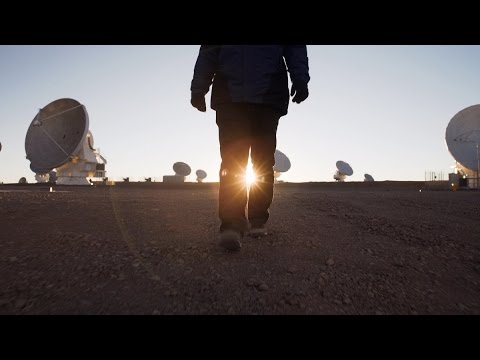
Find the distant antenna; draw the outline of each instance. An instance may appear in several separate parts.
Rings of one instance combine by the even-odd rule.
[[[0,141],[0,153],[2,149],[2,145]]]
[[[291,167],[291,163],[289,159],[284,153],[277,149],[276,148],[274,155],[275,160],[275,164],[273,168],[275,181],[278,182],[278,178],[284,173],[288,171]]]
[[[18,183],[21,184],[27,184],[28,182],[25,177],[22,177],[20,178]]]
[[[149,178],[145,178],[145,181],[148,182],[152,182],[152,178],[150,176]]]
[[[127,183],[129,183],[130,182],[129,177],[125,177],[127,178],[123,178],[123,181]]]
[[[185,180],[186,176],[190,175],[191,171],[191,169],[189,165],[183,162],[177,162],[173,164],[173,169],[175,173],[174,177],[171,175],[167,175],[163,176],[163,182],[166,183],[183,183]]]
[[[175,164],[174,162],[173,169],[174,171],[177,176],[183,176],[185,177],[191,174],[191,169],[189,165],[183,162],[176,162]]]
[[[367,182],[374,182],[374,178],[370,175],[368,174],[364,174],[364,181]]]
[[[27,131],[25,142],[26,157],[31,163],[31,170],[38,169],[42,171],[56,169],[58,177],[58,183],[66,185],[90,185],[89,178],[96,177],[104,177],[106,160],[100,155],[99,151],[93,148],[93,137],[89,129],[89,119],[85,106],[73,99],[64,98],[53,101],[38,112],[32,121]]]
[[[351,176],[353,173],[353,171],[349,164],[343,161],[337,161],[336,164],[337,170],[333,176],[336,181],[340,182],[344,182],[346,176]]]
[[[203,180],[207,177],[207,173],[203,170],[200,169],[196,171],[197,181],[198,182],[200,183],[204,181]]]
[[[465,178],[469,180],[468,187],[480,187],[480,152],[479,148],[480,144],[480,103],[466,108],[457,113],[450,121],[446,129],[445,140],[449,151],[456,161],[456,171]]]

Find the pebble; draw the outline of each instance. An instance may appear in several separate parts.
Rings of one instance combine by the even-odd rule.
[[[258,286],[258,290],[263,291],[264,291],[268,290],[268,286],[264,283],[263,283]]]
[[[297,272],[297,271],[296,267],[292,266],[292,267],[287,268],[287,272],[291,274],[292,274],[296,272]]]

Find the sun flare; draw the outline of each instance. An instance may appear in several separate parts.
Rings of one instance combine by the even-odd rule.
[[[255,175],[254,173],[252,164],[249,162],[247,165],[245,177],[245,181],[248,186],[249,186],[255,183]]]

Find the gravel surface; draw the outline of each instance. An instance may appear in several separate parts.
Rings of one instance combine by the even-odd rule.
[[[149,186],[77,187],[56,187],[54,193],[41,186],[0,186],[0,314],[310,314],[480,314],[480,191],[419,191],[421,183],[378,184],[281,184],[276,186],[267,238],[242,238],[242,250],[234,254],[217,246],[217,189],[215,185],[168,188],[153,184]]]

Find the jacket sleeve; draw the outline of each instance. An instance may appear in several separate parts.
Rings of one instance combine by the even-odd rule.
[[[284,45],[284,56],[290,76],[292,83],[294,83],[297,81],[303,81],[306,83],[308,83],[310,79],[309,72],[308,60],[307,51],[306,45]]]
[[[195,65],[193,79],[191,83],[191,91],[192,93],[205,95],[209,90],[210,86],[213,82],[213,78],[217,70],[218,64],[218,57],[220,46],[218,45],[201,45],[198,57]]]

